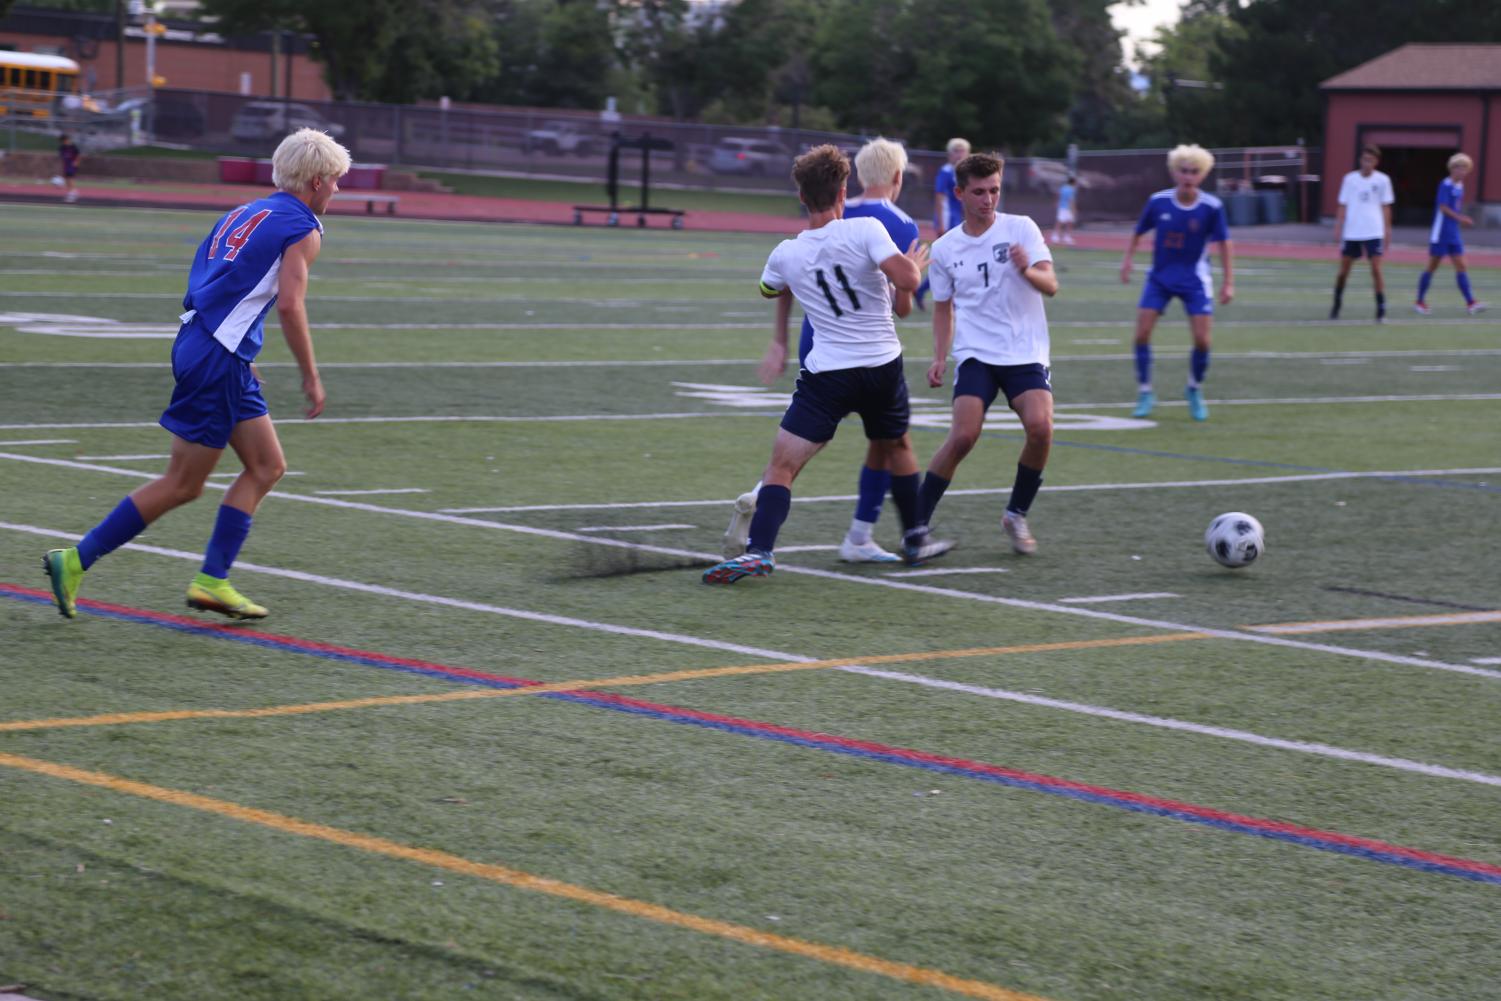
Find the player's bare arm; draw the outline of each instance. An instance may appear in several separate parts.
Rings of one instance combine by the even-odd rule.
[[[934,359],[927,372],[927,380],[930,388],[937,388],[943,385],[949,350],[955,334],[953,300],[935,300],[933,313],[932,326],[934,345]]]
[[[1133,234],[1129,242],[1122,262],[1120,275],[1122,283],[1130,283],[1134,255],[1142,234]]]
[[[1334,241],[1337,247],[1342,246],[1343,242],[1342,236],[1344,229],[1344,221],[1347,208],[1341,203],[1337,208],[1333,227]],[[1389,220],[1389,207],[1385,207],[1388,220]],[[1389,231],[1389,221],[1388,223],[1388,233]]]
[[[776,314],[772,339],[768,346],[758,367],[758,377],[763,384],[769,386],[778,380],[785,371],[788,352],[790,315],[793,298],[790,289],[784,289],[778,294],[776,302]]]
[[[1231,240],[1220,241],[1220,249],[1221,265],[1224,277],[1219,297],[1220,303],[1227,305],[1231,303],[1235,293],[1233,271],[1233,249]]]
[[[893,305],[893,313],[900,318],[904,318],[911,314],[913,303],[913,293],[908,290],[894,287]],[[920,272],[926,269],[928,262],[929,248],[921,244],[920,240],[915,239],[904,254],[918,264]]]
[[[880,263],[880,270],[898,291],[913,292],[920,286],[922,269],[928,262],[928,249],[918,241],[914,241],[914,245],[905,254],[893,254]]]
[[[1045,296],[1052,297],[1057,293],[1059,286],[1058,278],[1050,261],[1042,261],[1032,264],[1024,247],[1019,244],[1013,244],[1009,252],[1010,260],[1018,269],[1024,278],[1038,291]]]
[[[302,389],[308,405],[305,412],[309,419],[317,417],[323,410],[326,396],[316,364],[305,302],[310,269],[321,249],[321,233],[315,229],[301,240],[286,249],[282,258],[278,282],[278,315],[286,342],[298,365],[302,376]]]

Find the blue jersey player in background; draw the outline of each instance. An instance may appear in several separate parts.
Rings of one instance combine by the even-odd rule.
[[[843,218],[871,217],[879,220],[897,247],[905,252],[919,242],[919,226],[897,205],[907,161],[905,149],[898,143],[880,137],[864,145],[855,157],[855,166],[863,191],[861,197],[845,200]],[[847,562],[898,562],[902,558],[882,548],[871,536],[892,481],[886,457],[876,445],[871,445],[859,473],[857,506],[849,529],[839,548],[840,559]],[[779,298],[773,340],[758,371],[763,382],[770,385],[785,372],[791,299]],[[756,489],[737,497],[735,512],[725,536],[723,550],[727,560],[745,551],[749,526],[756,507]],[[798,353],[799,364],[802,368],[817,336],[806,315],[802,323]],[[893,312],[899,317],[910,315],[913,296],[897,289],[893,296]]]
[[[1150,341],[1155,324],[1172,298],[1180,298],[1188,315],[1193,342],[1185,396],[1193,420],[1207,420],[1208,408],[1201,389],[1209,364],[1214,295],[1207,245],[1218,242],[1224,275],[1219,302],[1229,305],[1234,295],[1232,251],[1222,201],[1199,188],[1215,162],[1212,154],[1196,145],[1181,145],[1169,152],[1168,165],[1176,187],[1152,194],[1144,208],[1124,256],[1120,280],[1129,284],[1136,247],[1144,234],[1155,229],[1153,261],[1140,298],[1134,344],[1138,397],[1133,417],[1149,416],[1156,402],[1151,380],[1152,355]]]
[[[1457,284],[1466,302],[1468,312],[1473,315],[1485,311],[1486,304],[1477,300],[1472,291],[1465,261],[1460,227],[1473,225],[1473,219],[1463,213],[1464,179],[1474,166],[1471,158],[1463,153],[1456,153],[1446,163],[1451,174],[1440,183],[1437,193],[1434,219],[1430,232],[1429,261],[1426,269],[1420,277],[1414,310],[1421,315],[1428,315],[1432,312],[1425,301],[1434,273],[1445,256],[1450,257],[1454,264]]]
[[[321,413],[326,398],[315,361],[305,305],[309,271],[321,248],[322,226],[318,220],[350,165],[349,152],[321,131],[302,129],[283,140],[272,157],[274,194],[233,210],[217,220],[197,250],[191,267],[180,328],[171,350],[175,389],[160,422],[173,436],[167,473],[131,493],[75,547],[48,551],[43,562],[61,615],[76,616],[76,596],[83,574],[101,557],[127,543],[164,514],[200,496],[226,445],[234,450],[244,468],[226,491],[199,573],[187,589],[188,606],[242,620],[265,618],[267,610],[240,595],[227,581],[228,571],[250,531],[255,510],[285,471],[285,459],[252,363],[262,346],[264,316],[275,304],[285,340],[299,366],[309,419]]]
[[[971,153],[971,146],[968,140],[956,137],[950,139],[946,145],[947,161],[940,169],[935,177],[934,200],[934,239],[940,237],[950,229],[961,224],[963,220],[963,206],[957,194],[955,165]],[[924,308],[923,301],[929,290],[929,283],[926,275],[915,295],[915,304],[920,309]]]

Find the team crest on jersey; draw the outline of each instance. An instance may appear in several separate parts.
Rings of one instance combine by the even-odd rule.
[[[1009,251],[1011,244],[1008,242],[1002,242],[992,246],[992,253],[995,261],[1005,263],[1009,257]]]

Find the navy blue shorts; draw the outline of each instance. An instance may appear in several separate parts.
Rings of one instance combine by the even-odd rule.
[[[1149,276],[1145,282],[1139,302],[1139,308],[1148,309],[1162,313],[1173,298],[1181,298],[1187,315],[1212,315],[1214,311],[1211,291],[1206,281],[1180,286],[1168,286]]]
[[[1344,240],[1341,250],[1341,256],[1358,260],[1363,255],[1373,259],[1383,255],[1383,240],[1379,238],[1364,240]]]
[[[841,420],[852,412],[860,414],[867,439],[890,440],[901,438],[908,430],[910,419],[910,404],[901,356],[885,364],[871,368],[838,369],[819,373],[800,372],[793,398],[779,426],[806,441],[823,443],[832,439]]]
[[[191,323],[180,330],[172,349],[172,364],[175,384],[171,401],[158,423],[170,432],[187,441],[219,449],[226,447],[236,424],[268,414],[268,407],[249,363],[229,351],[196,325]]]
[[[1451,241],[1433,242],[1429,244],[1429,253],[1431,258],[1441,258],[1447,256],[1463,256],[1465,249],[1462,240],[1456,239]]]
[[[1016,397],[1029,390],[1040,389],[1052,392],[1049,368],[1038,363],[1013,366],[992,365],[971,357],[961,363],[956,373],[953,394],[955,398],[963,395],[979,397],[987,410],[1000,392],[1004,392],[1009,405]]]

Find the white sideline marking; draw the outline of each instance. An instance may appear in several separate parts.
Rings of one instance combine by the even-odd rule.
[[[1285,635],[1339,631],[1358,631],[1405,626],[1446,625],[1497,622],[1501,622],[1501,611],[1469,612],[1420,616],[1357,619],[1334,622],[1297,623],[1281,625],[1265,625],[1244,627],[1252,631],[1270,634]]]
[[[840,549],[839,545],[833,544],[810,544],[807,545],[778,546],[775,551],[779,554],[792,553],[834,551]],[[731,504],[734,502],[718,502]]]
[[[1026,704],[1120,721],[1243,742],[1260,746],[1374,765],[1427,775],[1501,787],[1501,776],[1350,750],[1327,744],[1268,737],[1247,731],[1119,710],[1006,690],[977,686],[925,676],[858,666],[836,668],[844,672]]]
[[[243,561],[235,561],[235,572],[252,572],[352,591],[464,610],[481,612],[519,619],[725,651],[775,660],[806,662],[813,660],[780,651],[718,641],[685,635],[536,612],[392,588]],[[157,555],[202,562],[202,554],[136,543],[127,543],[123,548]],[[0,522],[0,529],[76,541],[80,535],[23,524]]]
[[[1501,467],[1362,472],[1340,472],[1231,479],[1063,485],[1044,485],[1042,489],[1049,492],[1062,492],[1257,485],[1344,479],[1431,477],[1501,473]],[[713,499],[685,501],[657,501],[504,506],[440,509],[443,514],[507,513],[571,510],[600,510],[665,507],[730,506],[734,500]],[[1011,486],[1000,488],[964,488],[947,490],[945,496],[988,496],[1009,494]],[[855,501],[858,495],[843,494],[793,497],[794,504]]]
[[[983,594],[892,579],[889,575],[869,576],[783,564],[777,568],[783,572],[977,602],[1036,611],[1049,612],[1174,632],[1196,632],[1215,638],[1312,651],[1384,663],[1404,665],[1501,680],[1501,671],[1428,659],[1291,639],[1247,630],[1204,628],[1166,620],[1142,618],[1076,606]],[[271,497],[420,520],[461,525],[592,544],[704,561],[706,565],[720,560],[718,554],[627,541],[502,522],[380,506],[365,503],[272,491]],[[11,453],[0,453],[0,458],[137,477],[151,477],[138,471]],[[208,484],[220,490],[219,484]]]
[[[749,417],[764,418],[782,416],[782,410],[748,411],[713,411],[642,414],[596,414],[541,416],[440,416],[320,417],[314,420],[298,418],[278,418],[276,426],[432,423],[526,423],[661,420]],[[99,422],[0,424],[0,430],[57,430],[92,429],[96,430],[158,428],[161,424],[151,421],[133,422]]]
[[[693,529],[699,526],[683,523],[668,523],[664,524],[636,525],[608,525],[586,526],[577,527],[575,531],[586,532],[641,532],[648,531]]]
[[[431,492],[425,488],[373,488],[371,489],[320,490],[314,491],[314,494],[322,496],[348,496],[386,494],[423,494]]]
[[[56,445],[61,444],[76,444],[78,440],[72,439],[31,439],[29,440],[18,440],[0,441],[0,446],[6,447],[23,446]]]
[[[1104,603],[1121,601],[1140,600],[1178,597],[1177,593],[1165,592],[1145,592],[1111,595],[1072,597],[1057,599],[1062,603],[1075,603],[1079,604],[1092,603]]]
[[[1484,665],[1501,665],[1501,657],[1483,657],[1479,658],[1473,658],[1472,663]]]
[[[80,461],[129,461],[162,460],[170,459],[170,455],[165,453],[158,454],[132,454],[110,455],[83,455],[74,457]]]
[[[939,568],[888,572],[885,576],[903,578],[949,575],[980,574],[997,574],[1010,572],[1004,568],[971,567],[967,568]]]

